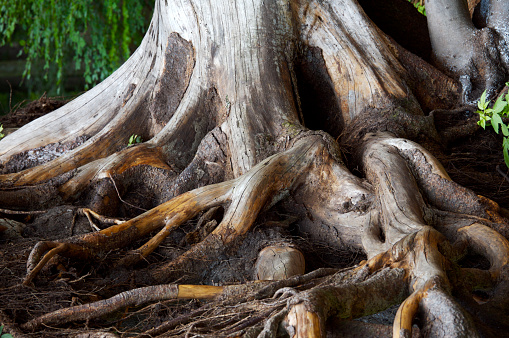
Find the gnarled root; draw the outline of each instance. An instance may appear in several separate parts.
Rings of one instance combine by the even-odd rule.
[[[202,211],[221,205],[226,209],[224,217],[216,229],[201,242],[195,245],[178,259],[159,269],[155,273],[156,280],[171,280],[170,272],[197,261],[206,261],[212,259],[219,254],[231,243],[245,234],[251,226],[262,208],[270,206],[280,200],[312,163],[314,159],[325,147],[321,138],[317,136],[302,138],[289,150],[268,158],[237,179],[196,189],[183,194],[126,222],[112,226],[103,230],[59,242],[46,242],[37,246],[33,251],[27,264],[28,273],[24,283],[29,283],[51,257],[57,254],[76,258],[85,259],[97,256],[102,252],[125,246],[155,230],[162,229],[141,247],[131,252],[119,262],[123,265],[131,265],[150,254],[173,230]],[[47,254],[47,259],[41,257],[50,248],[59,248]]]
[[[202,240],[176,259],[151,272],[158,282],[172,282],[185,269],[198,270],[217,258],[246,234],[261,211],[279,201],[287,191],[295,194],[297,200],[310,191],[320,196],[336,194],[334,199],[319,198],[307,200],[308,211],[324,222],[338,222],[339,239],[353,238],[351,223],[364,225],[355,231],[356,238],[361,238],[369,259],[358,267],[339,272],[333,276],[319,271],[274,282],[263,282],[232,286],[210,287],[163,285],[159,296],[144,298],[142,289],[116,296],[111,299],[46,315],[26,324],[26,328],[55,323],[93,318],[140,302],[191,297],[208,299],[212,297],[218,302],[164,324],[149,334],[157,334],[193,320],[193,316],[209,310],[229,318],[214,332],[220,335],[272,336],[282,324],[292,337],[301,335],[324,336],[326,331],[325,322],[332,316],[343,320],[365,316],[401,303],[393,327],[395,337],[410,336],[415,317],[422,319],[421,331],[433,335],[438,329],[456,324],[450,331],[458,335],[477,332],[470,315],[452,298],[453,290],[469,293],[480,287],[495,289],[501,294],[506,288],[509,241],[487,225],[499,218],[496,206],[453,183],[437,162],[426,150],[414,143],[385,134],[367,134],[363,150],[363,163],[368,181],[375,187],[376,201],[366,184],[355,178],[336,160],[325,159],[324,154],[332,154],[321,136],[302,137],[287,151],[268,158],[237,179],[189,191],[135,218],[100,231],[60,242],[41,242],[34,249],[29,260],[28,283],[50,259],[57,254],[80,258],[98,256],[101,250],[108,250],[122,246],[155,230],[160,231],[144,245],[128,253],[118,264],[131,265],[150,254],[176,228],[202,211],[221,206],[226,210],[217,227]],[[468,248],[491,261],[488,271],[459,267],[458,263]],[[461,225],[441,223],[435,229],[429,225],[435,207],[468,220]],[[313,191],[313,184],[325,179],[332,183],[328,191]],[[243,311],[240,317],[226,308],[233,303]],[[213,315],[198,321],[205,326],[213,322]],[[486,303],[494,304],[504,299],[495,296]],[[438,316],[448,323],[438,322]]]
[[[214,300],[212,304],[237,304],[266,298],[285,299],[289,294],[295,295],[297,291],[289,292],[290,288],[283,285],[296,286],[314,281],[314,283],[338,271],[334,269],[319,269],[305,275],[301,275],[279,281],[259,281],[247,284],[220,286],[166,284],[139,288],[124,292],[107,299],[87,304],[61,309],[36,318],[22,325],[22,329],[33,330],[43,325],[60,325],[73,321],[88,320],[112,313],[129,306],[137,306],[147,303],[157,301],[184,299],[203,299]],[[148,336],[161,333],[171,328],[172,321],[148,332]],[[234,332],[244,329],[246,323],[240,322],[225,330]],[[250,321],[248,326],[264,320],[268,316],[262,316],[256,321]],[[179,323],[185,322],[182,317],[178,317]],[[275,311],[271,307],[267,315]],[[185,318],[191,321],[193,315]],[[195,317],[200,313],[194,313]],[[284,303],[280,302],[278,306]]]
[[[170,284],[168,285],[162,285],[150,286],[127,291],[105,300],[87,304],[62,309],[36,318],[24,324],[22,328],[28,330],[32,330],[42,325],[60,325],[71,321],[86,320],[99,317],[106,314],[112,313],[120,309],[131,306],[138,306],[153,301],[159,301],[171,299],[187,299],[191,298],[200,299],[206,299],[213,298],[222,293],[224,287],[218,286],[195,286]]]
[[[419,317],[422,323],[421,332],[428,336],[442,336],[445,328],[448,335],[461,336],[477,336],[477,330],[472,320],[465,310],[450,296],[454,286],[449,282],[448,274],[454,274],[450,260],[454,260],[453,250],[447,249],[448,243],[444,236],[430,227],[426,227],[421,230],[405,237],[395,244],[391,249],[372,258],[357,270],[357,274],[345,278],[328,281],[329,285],[314,288],[296,296],[289,302],[290,310],[285,325],[292,337],[305,336],[325,336],[325,321],[333,316],[343,319],[356,318],[381,311],[393,304],[401,303],[395,318],[393,329],[394,337],[411,337],[413,320]],[[508,242],[499,234],[493,248],[481,250],[485,256],[496,257],[505,252]],[[480,274],[494,282],[502,266],[506,267],[505,258],[490,267],[491,274]],[[482,225],[475,225],[462,231],[472,234],[479,231],[484,233],[484,237],[493,235],[492,229]],[[484,240],[482,235],[475,245],[481,248]],[[441,253],[446,251],[448,258]],[[491,283],[484,280],[484,285]]]

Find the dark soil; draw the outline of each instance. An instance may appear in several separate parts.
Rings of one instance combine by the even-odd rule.
[[[42,97],[23,106],[14,108],[13,111],[6,115],[0,117],[0,124],[2,124],[4,128],[18,128],[60,107],[70,101],[63,98],[49,98],[44,95]]]
[[[43,270],[35,281],[35,288],[19,285],[26,272],[25,266],[30,250],[38,240],[55,240],[92,231],[86,218],[77,214],[77,206],[63,206],[38,215],[8,215],[0,212],[0,218],[8,218],[27,224],[18,238],[8,238],[0,231],[0,323],[6,324],[7,332],[29,337],[75,337],[80,334],[93,332],[83,328],[85,323],[72,323],[63,328],[47,328],[31,335],[16,330],[17,325],[37,316],[62,308],[108,298],[119,292],[136,287],[144,286],[136,282],[136,275],[147,273],[147,270],[170,260],[188,248],[183,238],[195,228],[197,220],[192,220],[175,232],[144,262],[129,270],[114,270],[111,263],[124,251],[112,252],[98,262],[78,262],[63,258],[56,259]],[[245,282],[253,279],[253,268],[257,253],[262,247],[278,242],[290,242],[301,248],[306,257],[307,270],[323,267],[339,268],[353,265],[366,257],[359,252],[341,251],[325,246],[313,245],[305,238],[295,236],[292,226],[274,226],[274,222],[285,221],[284,210],[275,210],[264,214],[235,252],[230,252],[219,261],[212,264],[199,276],[183,276],[182,281],[192,281],[207,284],[219,283],[224,284]],[[497,202],[504,207],[509,206],[509,184],[504,175],[509,173],[503,162],[501,137],[493,132],[478,129],[473,134],[456,139],[447,146],[436,146],[431,150],[441,161],[453,180]],[[144,331],[182,314],[195,310],[203,304],[199,301],[164,301],[154,304],[132,308],[86,323],[86,327],[102,328],[104,332],[115,332],[127,336]],[[16,128],[63,105],[65,101],[42,98],[0,119],[5,127]],[[436,121],[439,132],[460,124],[475,124],[475,114],[462,112],[462,115],[446,114]],[[140,246],[142,242],[132,245]]]
[[[435,118],[435,124],[438,131],[453,130],[463,131],[459,136],[440,149],[435,148],[430,150],[440,161],[453,180],[459,184],[472,190],[479,195],[484,196],[498,203],[501,207],[509,208],[509,170],[505,164],[502,149],[503,137],[495,133],[491,127],[483,129],[477,125],[478,115],[470,109],[452,114],[445,114],[439,119]]]

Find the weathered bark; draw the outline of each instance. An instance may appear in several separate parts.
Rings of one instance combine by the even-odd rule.
[[[506,213],[497,204],[454,183],[437,160],[418,141],[441,142],[433,121],[432,109],[452,109],[476,99],[485,87],[494,94],[508,78],[506,2],[492,0],[486,28],[479,30],[472,23],[465,0],[427,0],[426,5],[435,66],[411,54],[375,26],[355,0],[241,1],[159,1],[145,39],[132,57],[106,81],[60,109],[20,129],[0,142],[0,208],[20,210],[40,210],[68,204],[80,205],[91,223],[117,223],[95,232],[38,243],[29,256],[24,284],[30,285],[56,255],[81,260],[107,259],[111,250],[123,249],[122,257],[111,263],[115,270],[134,266],[147,257],[184,223],[200,216],[198,229],[185,238],[186,250],[168,263],[141,272],[133,278],[138,285],[169,283],[125,293],[107,300],[65,309],[36,318],[21,326],[25,329],[95,318],[125,307],[157,300],[187,298],[214,299],[208,305],[146,332],[152,335],[169,331],[212,309],[230,317],[232,305],[245,315],[213,326],[214,316],[197,321],[210,324],[212,336],[273,336],[282,328],[291,336],[326,336],[328,318],[348,320],[376,313],[400,303],[393,325],[393,336],[409,337],[416,318],[423,335],[474,336],[507,330],[509,236]],[[296,276],[290,259],[272,264],[276,271],[258,270],[257,277],[284,280],[233,286],[196,287],[174,284],[180,277],[197,283],[197,274],[239,247],[258,219],[281,201],[298,218],[265,223],[279,229],[293,221],[312,243],[327,243],[330,247],[363,251],[368,259],[349,269],[337,271],[322,270]],[[472,251],[490,262],[489,269],[462,268],[460,259]],[[126,148],[130,134],[141,135],[146,142]],[[480,306],[473,301],[477,289],[491,294]],[[125,249],[142,239],[148,241],[137,249]],[[308,124],[325,131],[309,131]],[[140,198],[132,192],[140,192],[149,197]],[[480,322],[489,320],[488,331]],[[290,240],[279,245],[292,247]]]

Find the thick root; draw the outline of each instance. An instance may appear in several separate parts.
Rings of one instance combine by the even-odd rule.
[[[230,181],[216,185],[203,187],[179,196],[135,218],[120,224],[115,225],[100,231],[72,238],[62,242],[43,242],[34,247],[27,263],[27,276],[24,281],[25,284],[30,282],[51,257],[57,254],[74,258],[85,259],[98,256],[106,251],[125,246],[134,241],[163,226],[163,229],[154,239],[145,245],[139,253],[147,255],[155,249],[160,242],[168,235],[170,230],[176,227],[205,209],[219,205],[224,202],[228,195],[228,191],[232,188]],[[48,259],[41,260],[41,256],[50,248],[59,247],[58,252],[54,251]]]
[[[175,299],[211,299],[223,294],[223,287],[219,286],[193,285],[185,285],[169,284],[144,287],[127,291],[110,298],[92,303],[66,308],[52,312],[32,320],[24,324],[22,328],[26,330],[33,330],[43,325],[60,325],[71,321],[88,320],[112,313],[126,307],[137,306],[151,302]]]
[[[225,206],[229,203],[222,221],[212,233],[203,241],[195,245],[177,260],[156,271],[157,279],[165,279],[166,272],[187,264],[191,260],[212,259],[231,243],[245,234],[250,228],[262,208],[272,205],[285,196],[280,193],[289,190],[297,180],[313,162],[316,154],[323,151],[324,146],[319,137],[303,138],[290,150],[270,157],[256,166],[246,174],[234,180],[199,188],[181,195],[135,218],[94,233],[88,234],[61,242],[72,244],[73,250],[68,250],[68,246],[60,246],[56,242],[51,245],[59,247],[58,254],[79,258],[87,258],[96,256],[105,251],[125,246],[155,230],[162,227],[160,231],[142,247],[130,253],[119,263],[125,265],[133,264],[150,254],[174,229],[200,212],[221,205]],[[28,284],[47,261],[39,262],[44,250],[43,246],[38,246],[28,261],[28,275],[24,282]],[[279,178],[269,183],[268,179]],[[210,252],[210,248],[215,248],[215,253]],[[33,273],[34,265],[39,268]]]

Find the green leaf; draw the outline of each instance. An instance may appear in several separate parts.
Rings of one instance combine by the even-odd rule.
[[[485,90],[482,94],[478,102],[478,106],[480,110],[485,110],[487,107],[489,103],[489,100],[487,103],[486,100],[487,91]]]
[[[128,146],[134,145],[134,144],[138,143],[142,143],[142,137],[135,134],[134,134],[132,135],[131,135],[128,142]]]
[[[0,327],[0,336],[1,334],[0,338],[12,338],[14,337],[10,334],[2,334],[4,326],[3,323]]]
[[[495,112],[494,112],[492,116],[491,123],[493,127],[493,128],[498,135],[499,132],[499,125],[503,124],[503,122],[500,116],[500,115]]]
[[[500,114],[506,107],[507,106],[507,102],[505,101],[503,96],[499,96],[494,105],[493,108],[494,113]]]
[[[509,129],[507,125],[503,124],[501,124],[501,129],[504,136],[507,137],[509,136]]]

